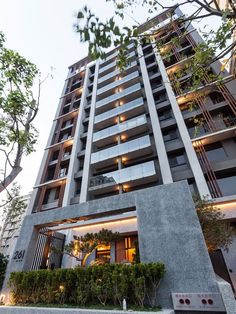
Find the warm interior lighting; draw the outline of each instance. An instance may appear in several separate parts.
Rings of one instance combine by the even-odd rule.
[[[126,136],[125,135],[121,135],[121,140],[125,140],[126,138]]]
[[[74,255],[77,255],[79,251],[79,241],[78,240],[74,240]]]
[[[65,287],[62,285],[59,286],[59,291],[62,292],[64,291]]]
[[[122,157],[122,162],[128,161],[127,160],[127,158],[126,157]]]
[[[64,147],[70,146],[73,145],[73,140],[71,139],[69,140],[64,143]]]
[[[120,120],[121,122],[125,120],[126,119],[122,116],[120,116]]]
[[[230,202],[219,204],[216,203],[215,205],[221,209],[226,209],[230,207],[234,207],[235,206],[236,208],[236,201],[231,201],[233,202]]]
[[[125,103],[122,101],[120,101],[119,104],[121,106]]]
[[[109,222],[100,223],[96,224],[92,224],[87,226],[83,226],[72,229],[75,230],[79,230],[77,231],[85,230],[86,233],[86,230],[90,230],[93,227],[97,227],[101,228],[104,227],[108,228],[109,227],[111,228],[116,226],[116,225],[120,226],[118,225],[124,224],[135,223],[137,222],[137,218],[136,217],[132,218],[125,219]],[[118,188],[119,190],[119,187]]]

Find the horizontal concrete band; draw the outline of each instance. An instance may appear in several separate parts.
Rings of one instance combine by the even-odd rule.
[[[78,309],[57,308],[48,308],[44,307],[40,308],[34,307],[20,307],[0,306],[0,313],[9,314],[42,314],[40,313],[47,314],[60,314],[64,313],[73,314],[87,314],[94,313],[107,314],[111,313],[118,314],[124,314],[124,311],[110,310],[106,310]],[[154,313],[161,314],[174,314],[174,310],[170,310],[166,309],[167,310],[163,310],[156,312],[143,312],[133,311],[130,313],[137,314],[149,314],[151,313],[156,314]]]

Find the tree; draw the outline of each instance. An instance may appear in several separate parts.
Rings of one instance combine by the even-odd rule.
[[[6,269],[7,268],[8,260],[1,252],[0,255],[0,291],[1,289],[4,281]]]
[[[10,238],[12,239],[15,233],[19,228],[19,225],[22,219],[22,217],[25,212],[27,205],[25,201],[21,195],[21,188],[15,181],[6,200],[3,209],[3,217],[6,217],[5,218],[2,229],[1,238],[1,245],[3,248],[7,246],[8,242],[9,237]]]
[[[72,241],[67,245],[65,247],[63,253],[72,257],[76,258],[76,260],[81,262],[81,266],[85,266],[86,261],[89,255],[94,251],[101,245],[109,245],[110,243],[119,239],[120,235],[118,232],[113,233],[111,230],[103,229],[96,233],[88,233],[83,236],[74,236],[74,241]],[[53,251],[57,250],[58,249],[52,248]]]
[[[23,155],[27,155],[34,151],[34,147],[37,137],[37,131],[34,126],[33,122],[38,112],[41,82],[39,76],[39,72],[36,66],[16,52],[5,47],[5,36],[0,31],[0,157],[1,161],[0,168],[0,193],[8,187],[22,170],[21,163]],[[33,89],[36,77],[39,81],[38,86],[38,94],[36,99],[33,94]]]
[[[148,0],[126,0],[122,1],[114,0],[106,0],[106,2],[112,2],[114,6],[114,16],[104,22],[102,22],[86,5],[78,12],[77,16],[76,31],[79,33],[81,42],[86,42],[89,44],[88,48],[90,57],[94,59],[100,58],[104,58],[106,49],[110,47],[119,47],[118,64],[122,69],[128,62],[127,56],[128,46],[131,39],[137,46],[141,40],[147,42],[154,39],[158,34],[157,28],[153,28],[152,31],[141,33],[139,27],[139,23],[131,16],[135,22],[131,27],[123,26],[126,15],[133,15],[133,9],[138,6],[142,6],[145,16],[145,7],[147,10],[147,16],[161,9],[168,9],[170,21],[169,31],[173,31],[174,19],[174,10],[177,6],[176,5],[166,6],[166,1]],[[228,42],[236,28],[236,5],[234,1],[228,0],[228,8],[222,8],[216,0],[210,1],[193,0],[187,1],[179,1],[178,6],[184,10],[186,6],[190,5],[197,9],[189,16],[183,16],[179,19],[184,23],[189,23],[193,21],[200,21],[206,19],[212,15],[221,19],[221,25],[217,30],[213,29],[209,32],[202,33],[206,43],[199,44],[196,48],[196,52],[189,65],[192,69],[194,76],[191,82],[196,80],[196,86],[200,81],[204,74],[208,72],[210,65],[217,60],[229,55],[225,60],[221,72],[234,56],[236,42]],[[187,34],[185,33],[172,39],[174,45],[178,45],[183,37]],[[155,45],[159,51],[163,44],[161,40]]]
[[[209,251],[213,251],[220,248],[227,250],[232,241],[233,231],[229,223],[224,219],[225,215],[221,212],[219,208],[215,207],[212,201],[209,201],[206,197],[202,199],[195,198],[195,203],[198,216],[201,226],[207,247]]]

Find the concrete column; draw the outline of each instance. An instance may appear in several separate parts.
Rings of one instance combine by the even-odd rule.
[[[154,137],[154,139],[157,151],[159,162],[160,169],[162,177],[163,184],[167,184],[173,182],[172,176],[169,164],[167,155],[163,138],[159,121],[155,105],[155,103],[150,83],[148,73],[145,62],[143,54],[142,47],[139,45],[137,49],[139,57],[141,71],[142,73],[143,81],[145,89],[146,97],[151,120]]]
[[[67,176],[67,180],[65,190],[63,201],[63,206],[70,205],[70,199],[74,196],[75,184],[74,175],[78,169],[78,162],[77,155],[81,148],[81,146],[80,137],[83,132],[84,106],[85,108],[86,102],[87,92],[87,88],[89,84],[89,77],[90,71],[88,67],[87,68],[85,74],[83,89],[80,106],[76,126],[72,150],[70,158],[70,162]]]
[[[200,196],[204,196],[208,195],[210,198],[210,192],[207,185],[203,172],[200,165],[195,151],[192,144],[188,131],[178,104],[169,79],[163,62],[161,57],[156,48],[154,43],[152,43],[158,65],[159,66],[159,70],[161,74],[171,106],[179,131],[182,141],[184,145],[189,162],[191,168],[194,176],[195,180]]]
[[[87,194],[89,182],[90,170],[90,161],[92,148],[93,136],[94,119],[96,106],[97,85],[98,83],[99,63],[99,62],[100,61],[96,61],[95,71],[92,96],[90,114],[89,121],[89,125],[87,135],[87,139],[85,155],[84,164],[83,174],[81,188],[80,203],[86,202],[87,200]]]

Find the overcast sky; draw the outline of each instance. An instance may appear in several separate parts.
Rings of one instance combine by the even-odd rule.
[[[53,74],[54,78],[47,80],[42,89],[42,94],[40,102],[40,110],[35,123],[36,126],[39,130],[39,139],[36,148],[36,152],[28,156],[23,159],[23,170],[16,180],[22,185],[24,195],[32,190],[40,164],[51,126],[67,73],[68,66],[87,55],[86,46],[80,43],[78,36],[73,29],[73,25],[76,13],[85,3],[94,10],[97,14],[103,18],[110,17],[112,13],[111,7],[105,4],[105,0],[89,0],[85,1],[75,0],[9,0],[5,1],[1,0],[0,21],[0,30],[4,32],[7,38],[7,47],[16,50],[21,54],[37,65],[41,72],[45,75],[49,72],[52,66],[54,69]],[[141,22],[145,22],[145,15],[142,7],[134,12],[135,19]],[[191,13],[193,7],[187,7],[185,13]],[[131,19],[127,17],[127,23],[132,23]],[[172,1],[165,1],[165,3],[173,3]]]

